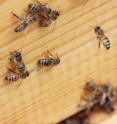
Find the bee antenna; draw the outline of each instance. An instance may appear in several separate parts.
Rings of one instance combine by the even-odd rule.
[[[89,26],[89,27],[94,28],[96,28],[94,26],[90,25]]]

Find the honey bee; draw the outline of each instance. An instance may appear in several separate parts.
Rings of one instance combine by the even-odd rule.
[[[19,19],[23,21],[22,22],[18,24],[15,28],[15,32],[20,32],[24,30],[28,25],[35,22],[36,20],[36,16],[32,14],[27,14],[24,18],[20,17],[14,13],[12,13],[13,15],[14,16]]]
[[[109,86],[105,84],[102,85],[103,93],[101,97],[100,102],[101,103],[99,103],[101,107],[102,107],[108,112],[113,112],[115,110],[113,106],[112,99],[112,97],[109,90]]]
[[[99,26],[95,26],[94,29],[94,31],[97,36],[98,42],[99,40],[99,49],[100,47],[101,42],[107,50],[109,50],[111,46],[111,43],[108,37],[104,34],[104,30]]]
[[[45,5],[46,4],[43,4],[37,1],[37,3],[32,3],[28,5],[28,11],[34,14],[37,14],[39,18],[39,23],[41,27],[45,27],[49,26],[52,22],[53,21],[54,21],[60,16],[60,12],[55,10],[53,10]]]
[[[60,63],[60,59],[57,54],[55,58],[48,50],[46,54],[45,53],[45,58],[43,59],[39,59],[37,63],[37,64],[38,67],[43,66],[47,66],[45,67],[56,65]]]

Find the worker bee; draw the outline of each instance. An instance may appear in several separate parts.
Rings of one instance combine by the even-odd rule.
[[[94,29],[94,31],[97,36],[97,38],[99,42],[99,47],[100,49],[100,45],[102,42],[104,46],[108,51],[110,49],[111,45],[111,43],[108,37],[104,34],[104,30],[99,26],[95,26]]]
[[[45,67],[56,65],[60,63],[60,59],[57,54],[55,58],[48,50],[46,54],[45,53],[45,58],[43,59],[39,59],[37,63],[37,64],[38,67],[43,66],[47,66]]]
[[[5,76],[4,79],[9,82],[14,82],[18,80],[19,78],[23,78],[21,79],[28,77],[29,75],[29,71],[28,71],[24,69],[24,65],[22,64],[18,64],[18,70],[15,71],[9,68],[8,67],[8,72]]]
[[[15,32],[20,32],[24,30],[28,25],[36,21],[36,16],[32,14],[27,14],[24,18],[20,17],[14,13],[12,13],[13,15],[14,16],[19,19],[23,21],[22,22],[18,24],[15,28]]]
[[[103,93],[101,97],[99,105],[104,108],[107,112],[113,112],[114,110],[113,103],[112,102],[112,98],[111,94],[109,90],[109,86],[106,84],[104,84],[102,85]]]

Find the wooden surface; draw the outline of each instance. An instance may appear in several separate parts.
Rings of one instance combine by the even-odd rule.
[[[117,45],[117,0],[83,0],[81,3],[80,0],[41,0],[41,2],[48,3],[48,6],[61,11],[61,16],[57,21],[56,26],[54,32],[52,32],[53,26],[52,24],[50,27],[45,28],[41,28],[38,26],[38,22],[32,25],[31,24],[27,30],[26,28],[27,35],[25,35],[25,32],[19,33],[14,32],[15,23],[16,19],[11,15],[11,10],[19,15],[24,15],[24,9],[31,0],[0,0],[0,67],[0,124],[49,124],[58,122],[63,119],[73,114],[79,110],[77,106],[80,101],[80,97],[82,92],[82,88],[85,82],[90,80],[101,83],[105,82],[109,82],[116,86],[117,80],[117,49],[116,51]],[[17,49],[22,51],[24,61],[26,64],[28,70],[32,70],[35,69],[31,74],[30,77],[25,79],[22,83],[18,89],[17,87],[20,81],[12,84],[7,84],[3,81],[3,77],[6,72],[6,68],[8,65],[8,61],[9,51],[17,50]],[[58,53],[61,59],[61,63],[58,65],[48,70],[44,68],[37,72],[36,70],[36,62],[43,54],[47,49],[54,53]],[[102,45],[99,51],[97,39],[93,31],[89,26],[90,25],[96,26],[96,23],[102,27],[110,39],[112,43],[111,49],[107,51]],[[100,122],[103,117],[104,120],[105,116],[100,115],[101,118],[96,118],[94,123]]]

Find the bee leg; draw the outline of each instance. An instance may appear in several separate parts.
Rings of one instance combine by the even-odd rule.
[[[12,15],[21,20],[25,20],[14,13],[12,12],[11,12],[12,14]]]
[[[19,88],[23,81],[22,78],[17,87],[18,88]]]
[[[8,72],[13,72],[11,73],[19,74],[8,67],[7,68]]]
[[[99,40],[99,50],[101,46],[101,42]]]
[[[97,35],[97,39],[99,42],[99,48],[100,50],[101,43],[100,39]]]

